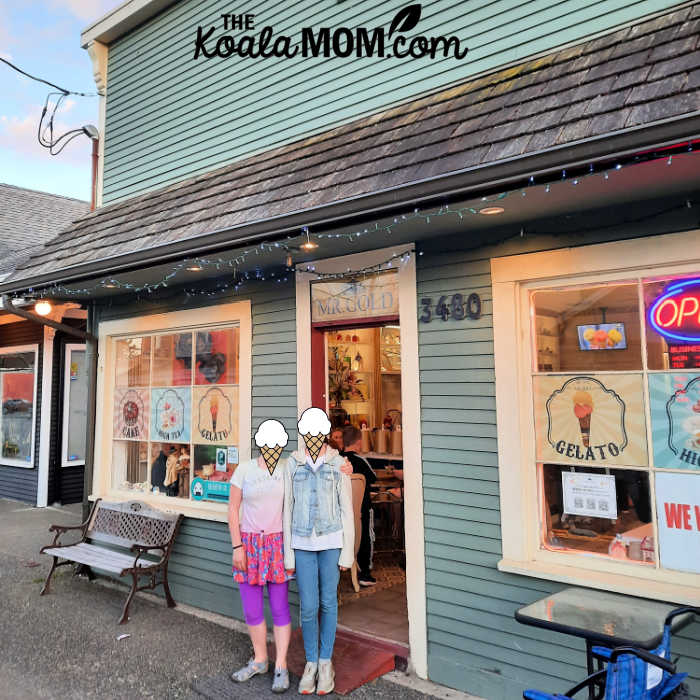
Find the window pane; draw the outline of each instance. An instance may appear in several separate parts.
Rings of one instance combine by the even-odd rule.
[[[654,562],[654,543],[648,474],[642,471],[593,469],[585,467],[564,467],[545,463],[539,469],[543,505],[542,542],[544,548],[557,551],[578,551],[594,553],[632,562]]]
[[[220,330],[205,330],[196,332],[196,359],[195,384],[199,385],[218,384],[238,384],[239,348],[239,334],[238,327]]]
[[[642,374],[589,374],[585,375],[547,375],[533,377],[536,443],[538,461],[578,465],[627,466],[647,466],[648,460]]]
[[[189,498],[189,492],[191,472],[190,457],[190,445],[167,443],[151,443],[150,484],[153,490],[171,497]]]
[[[698,541],[698,533],[700,529],[700,474],[666,473],[655,473],[655,486],[660,553],[660,564],[664,568],[696,573],[700,573],[700,559],[697,555]]]
[[[648,368],[653,370],[668,369],[687,369],[700,368],[700,282],[693,284],[694,278],[676,278],[644,282],[643,291],[646,312],[647,358]]]
[[[66,390],[67,398],[65,409],[68,414],[65,458],[69,462],[85,461],[86,436],[87,400],[87,389],[88,385],[86,371],[84,350],[71,350],[69,356],[70,363]]]
[[[30,465],[32,457],[32,430],[34,422],[35,355],[33,351],[0,355],[0,377],[2,393],[2,416],[0,426],[0,439],[2,443],[2,458],[19,461]]]
[[[194,477],[191,489],[194,500],[228,501],[230,479],[238,463],[238,451],[237,446],[221,444],[222,445],[194,445]]]
[[[700,470],[700,374],[678,371],[674,372],[650,374],[648,378],[652,426],[652,437],[655,468]]]
[[[193,389],[193,429],[192,442],[205,445],[224,444],[238,445],[239,393],[238,387],[197,387]]]
[[[118,489],[136,489],[148,492],[151,488],[148,479],[148,442],[116,440],[113,443],[112,478],[112,487]]]
[[[138,337],[127,339],[117,340],[115,344],[116,362],[115,381],[116,387],[147,387],[149,383],[150,359],[151,337]]]
[[[176,388],[157,388],[151,390],[151,440],[171,442],[191,442],[191,387],[178,387]]]
[[[537,291],[532,293],[535,371],[589,371],[634,370],[641,369],[641,348],[637,285],[633,283],[570,289]]]
[[[153,340],[154,344],[153,361],[153,371],[152,386],[175,386],[184,385],[189,386],[191,382],[192,366],[192,332],[178,334],[154,336]]]

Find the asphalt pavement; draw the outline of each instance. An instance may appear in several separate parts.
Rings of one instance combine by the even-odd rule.
[[[38,596],[49,567],[49,557],[38,553],[41,546],[50,543],[49,523],[74,524],[80,520],[80,507],[38,509],[0,498],[0,688],[1,700],[49,699],[174,698],[225,700],[232,698],[279,698],[270,692],[271,676],[257,677],[247,684],[236,685],[228,680],[228,673],[246,663],[251,651],[247,635],[176,609],[169,609],[155,600],[140,595],[132,603],[128,625],[116,625],[126,591],[72,575],[71,567],[60,567],[53,576],[51,594]],[[406,686],[380,679],[353,692],[350,697],[359,700],[426,700],[432,696]],[[291,689],[283,697],[297,697],[295,678]],[[451,692],[440,696],[458,698],[461,694]]]

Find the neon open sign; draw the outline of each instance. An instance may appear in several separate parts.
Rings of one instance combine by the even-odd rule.
[[[649,312],[649,319],[652,326],[658,333],[667,338],[684,342],[697,342],[700,338],[700,279],[693,279],[674,283],[665,290],[664,294],[655,300]]]

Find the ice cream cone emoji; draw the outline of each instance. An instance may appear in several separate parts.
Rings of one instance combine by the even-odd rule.
[[[219,398],[218,393],[212,392],[210,399],[210,410],[212,421],[212,432],[216,433],[217,420],[219,405]]]
[[[593,409],[593,400],[590,394],[585,391],[576,391],[573,397],[574,413],[579,422],[582,441],[585,447],[589,447],[590,437],[590,422]]]
[[[266,420],[259,426],[255,436],[255,441],[260,450],[271,477],[274,472],[284,448],[287,444],[288,440],[288,435],[283,425],[278,420]]]
[[[302,415],[298,423],[298,432],[302,437],[309,454],[315,463],[325,442],[326,437],[330,434],[331,426],[330,420],[324,411],[318,408],[308,408]]]

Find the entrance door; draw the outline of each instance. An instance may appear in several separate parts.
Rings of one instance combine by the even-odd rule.
[[[406,646],[409,642],[406,594],[406,568],[403,495],[403,431],[401,395],[401,335],[398,317],[379,320],[353,320],[352,325],[339,325],[314,328],[312,350],[312,382],[315,376],[317,392],[314,403],[327,411],[332,423],[331,441],[346,454],[349,449],[356,454],[350,458],[356,472],[365,473],[368,483],[365,498],[354,504],[359,516],[364,507],[365,517],[355,519],[365,525],[357,561],[359,569],[356,583],[350,575],[342,576],[339,591],[339,624],[346,628]]]

